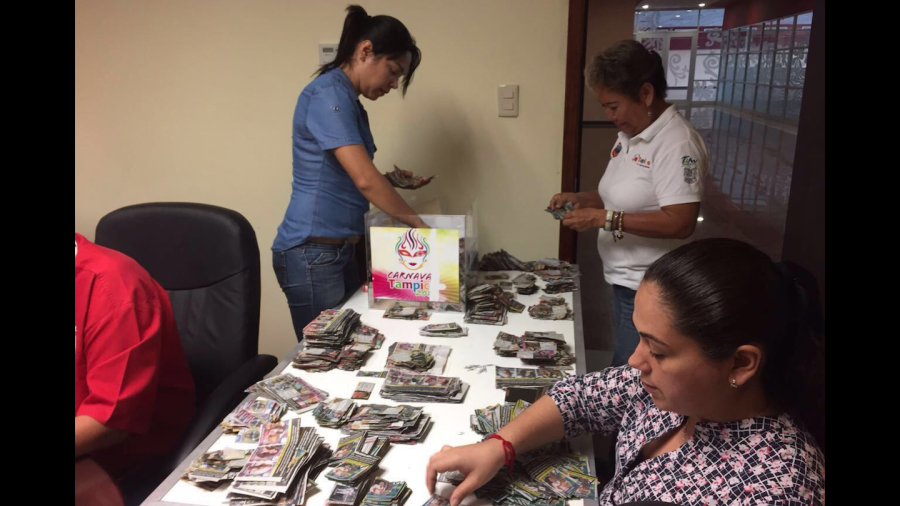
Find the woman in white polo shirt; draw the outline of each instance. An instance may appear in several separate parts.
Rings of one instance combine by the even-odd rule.
[[[598,248],[604,267],[605,280],[613,286],[616,324],[616,345],[613,366],[625,365],[640,339],[632,321],[636,291],[647,269],[654,261],[685,243],[694,232],[699,214],[703,183],[708,167],[708,151],[701,137],[689,122],[665,101],[667,89],[665,70],[659,54],[632,40],[619,41],[596,56],[586,71],[588,83],[602,105],[607,116],[620,131],[610,154],[610,161],[596,191],[557,194],[551,200],[551,208],[562,208],[567,202],[575,205],[575,210],[568,213],[562,224],[579,232],[599,228]]]

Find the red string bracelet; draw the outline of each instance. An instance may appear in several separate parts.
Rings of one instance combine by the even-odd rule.
[[[510,475],[512,475],[516,457],[514,448],[512,444],[508,441],[502,437],[496,434],[494,434],[487,437],[486,440],[492,439],[496,439],[502,442],[506,461],[505,463],[509,470]]]

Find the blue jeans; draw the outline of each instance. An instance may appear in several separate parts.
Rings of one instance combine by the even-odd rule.
[[[285,251],[273,253],[273,266],[278,282],[286,296],[298,342],[303,340],[303,329],[324,310],[333,308],[340,304],[346,296],[352,295],[360,286],[357,264],[355,260],[355,245],[348,243],[341,245],[333,245],[308,242]]]
[[[633,322],[634,304],[636,291],[619,285],[614,285],[614,313],[616,333],[616,343],[612,367],[625,366],[639,344],[639,336]]]

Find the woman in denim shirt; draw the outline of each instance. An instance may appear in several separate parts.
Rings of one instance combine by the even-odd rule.
[[[390,16],[369,16],[362,7],[351,5],[348,9],[335,61],[320,67],[316,78],[301,92],[295,111],[293,125],[293,175],[291,199],[273,245],[273,266],[279,283],[287,298],[298,341],[302,339],[302,329],[322,311],[337,305],[360,285],[355,258],[355,245],[364,233],[364,216],[371,204],[411,226],[424,227],[423,222],[372,163],[376,149],[367,114],[359,100],[360,95],[374,101],[401,86],[405,93],[421,60],[421,53],[409,32],[401,22]],[[427,185],[428,179],[420,178],[417,186]]]

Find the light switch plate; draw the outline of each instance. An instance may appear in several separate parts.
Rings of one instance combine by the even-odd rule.
[[[501,117],[517,117],[519,112],[519,85],[500,85],[498,89],[498,115]]]

